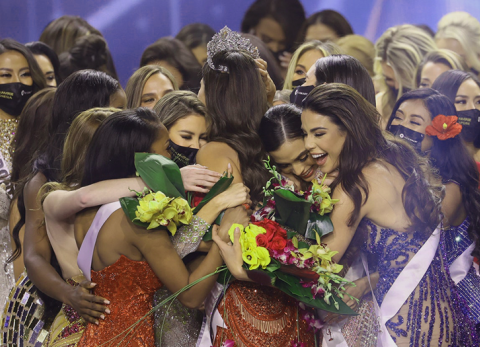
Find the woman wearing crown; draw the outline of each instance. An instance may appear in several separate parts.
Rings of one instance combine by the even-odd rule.
[[[266,157],[257,131],[262,117],[268,109],[267,96],[274,89],[266,71],[266,63],[259,58],[258,50],[250,44],[250,41],[224,27],[212,40],[208,46],[208,58],[203,70],[203,78],[199,97],[205,104],[212,119],[208,144],[201,148],[197,155],[197,163],[208,166],[211,170],[222,172],[225,166],[229,164],[233,167],[234,183],[243,181],[250,190],[250,195],[255,204],[262,200],[262,189],[269,177],[262,160]],[[207,316],[197,346],[220,346],[228,340],[233,340],[236,346],[289,346],[299,335],[306,346],[313,346],[314,337],[312,332],[307,332],[306,323],[298,318],[297,303],[277,289],[249,282],[235,281],[226,289],[224,296],[224,287],[218,284],[213,290],[205,305]]]

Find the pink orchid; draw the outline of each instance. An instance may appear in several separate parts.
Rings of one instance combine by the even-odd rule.
[[[306,344],[302,342],[299,341],[299,339],[294,339],[296,340],[291,340],[291,343],[290,347],[306,347]]]
[[[232,340],[229,339],[225,340],[223,344],[222,343],[221,347],[235,347],[235,342]]]

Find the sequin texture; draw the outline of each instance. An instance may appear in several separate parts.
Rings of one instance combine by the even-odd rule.
[[[451,281],[445,256],[444,243],[440,242],[435,255],[427,271],[415,289],[394,317],[386,323],[386,327],[398,346],[479,346],[474,324],[468,317],[468,307],[458,295],[455,284]],[[379,305],[381,305],[386,294],[400,273],[425,242],[429,236],[419,232],[406,233],[379,227],[365,218],[359,226],[360,230],[366,231],[368,236],[365,246],[365,251],[371,254],[370,260],[375,257],[378,264],[379,280],[375,292]]]

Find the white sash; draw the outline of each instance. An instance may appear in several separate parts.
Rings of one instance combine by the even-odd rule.
[[[397,347],[388,331],[385,324],[393,317],[395,316],[422,279],[429,267],[436,253],[439,244],[440,236],[440,230],[438,226],[428,239],[420,249],[413,257],[401,272],[385,296],[380,308],[379,308],[372,290],[373,296],[377,313],[380,319],[380,330],[377,345],[379,347]],[[366,269],[368,275],[368,265],[364,256],[362,256],[362,260]]]
[[[464,279],[467,274],[472,266],[474,257],[471,254],[475,248],[475,244],[473,242],[460,256],[453,261],[449,268],[451,277],[453,281],[457,284]]]

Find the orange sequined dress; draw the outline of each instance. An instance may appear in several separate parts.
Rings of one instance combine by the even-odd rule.
[[[299,317],[297,302],[278,289],[249,282],[234,281],[227,290],[225,296],[221,301],[218,307],[218,311],[229,329],[218,327],[214,342],[214,347],[220,347],[225,340],[229,339],[235,341],[235,347],[257,347],[261,346],[278,347],[287,347],[292,345],[290,341],[298,339],[308,347],[314,347],[314,333],[307,330],[307,323]]]
[[[128,335],[124,332],[151,310],[155,291],[162,285],[146,261],[134,261],[122,255],[115,263],[99,271],[91,271],[92,282],[96,283],[94,294],[110,300],[109,308],[112,314],[106,314],[105,320],[99,319],[99,326],[89,323],[77,347],[84,346],[122,346],[154,347],[153,314],[147,318]]]

